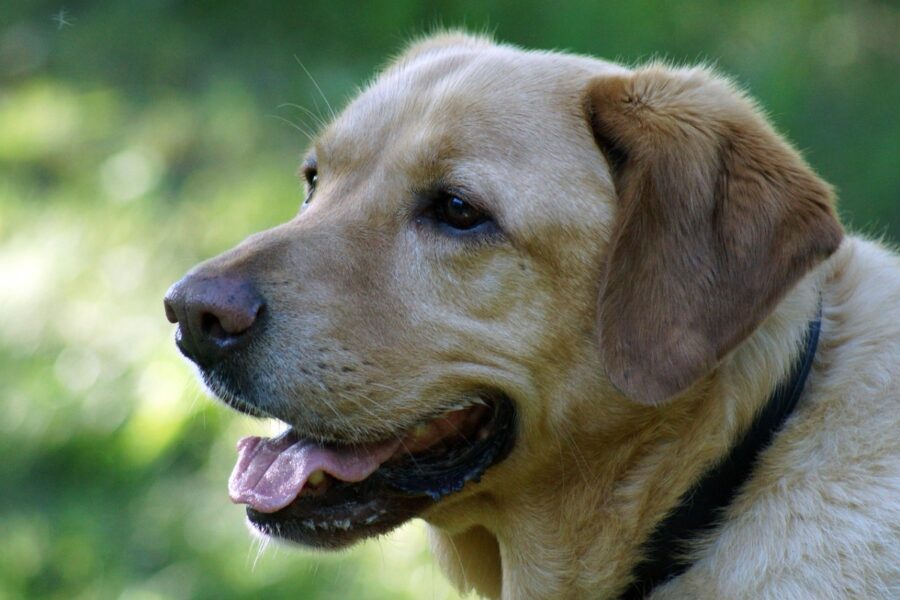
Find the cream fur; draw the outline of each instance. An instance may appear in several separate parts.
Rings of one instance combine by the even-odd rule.
[[[670,93],[665,123],[690,110],[699,127],[731,118],[762,131],[760,145],[777,139],[753,105],[709,69],[678,70],[657,65],[643,71],[585,57],[525,51],[457,33],[418,42],[384,71],[322,134],[313,147],[319,162],[319,186],[312,204],[291,222],[259,235],[200,268],[210,272],[251,271],[273,310],[269,342],[247,366],[265,397],[309,432],[355,440],[395,434],[458,398],[461,390],[485,384],[502,389],[515,400],[520,418],[519,438],[511,456],[425,514],[437,563],[458,588],[500,599],[616,598],[639,556],[641,543],[684,493],[733,442],[790,367],[821,292],[825,313],[820,346],[804,397],[721,525],[696,551],[697,562],[689,571],[656,591],[652,598],[898,598],[900,588],[900,258],[876,243],[849,236],[829,259],[810,255],[798,283],[789,278],[768,316],[683,394],[654,406],[633,402],[609,383],[598,341],[597,296],[618,212],[615,178],[597,143],[583,105],[589,85],[642,72],[649,91],[636,102],[646,107]],[[504,230],[504,242],[474,249],[409,226],[410,197],[437,179],[450,180],[483,199]],[[682,146],[684,165],[703,171],[711,137]],[[807,172],[798,155],[779,140],[779,152],[797,163],[828,209],[827,187]],[[713,129],[713,135],[733,136],[733,128]]]

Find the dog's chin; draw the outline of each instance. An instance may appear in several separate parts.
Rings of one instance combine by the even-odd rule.
[[[485,473],[508,455],[515,441],[516,411],[510,398],[499,392],[473,394],[468,402],[437,415],[425,415],[416,427],[395,432],[386,438],[365,440],[346,436],[323,436],[321,431],[310,432],[293,426],[274,439],[253,438],[238,445],[243,449],[229,485],[233,501],[247,504],[247,516],[251,525],[264,535],[320,549],[340,549],[366,538],[386,533],[419,515],[448,496],[460,492],[469,482],[478,482]],[[204,374],[204,381],[211,391],[231,408],[256,417],[279,417],[258,409],[251,401],[235,393],[216,377]],[[348,460],[370,464],[373,470],[361,479],[355,471],[351,476],[337,468]],[[317,457],[324,465],[309,477],[309,456]],[[280,496],[277,501],[270,497],[275,489]]]

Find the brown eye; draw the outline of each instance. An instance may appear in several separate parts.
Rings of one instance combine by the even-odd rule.
[[[434,208],[434,214],[436,221],[453,229],[463,231],[470,230],[490,220],[490,216],[458,197],[451,194],[442,194],[436,201]]]
[[[309,204],[311,201],[317,186],[318,176],[316,168],[311,166],[304,169],[304,176],[306,180],[307,188],[306,196],[303,204]]]

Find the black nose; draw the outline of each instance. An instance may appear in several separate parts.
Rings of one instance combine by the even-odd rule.
[[[225,276],[205,276],[201,274],[189,274],[170,288],[164,300],[166,316],[170,322],[177,323],[176,344],[184,355],[202,367],[211,367],[236,349],[245,345],[258,327],[259,317],[265,305],[264,300],[250,280]]]

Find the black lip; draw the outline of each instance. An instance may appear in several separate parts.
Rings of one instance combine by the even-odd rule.
[[[514,436],[515,416],[512,402],[504,397],[493,400],[493,413],[490,420],[490,434],[487,438],[460,445],[439,456],[426,454],[420,457],[408,457],[395,464],[388,464],[374,473],[373,477],[384,480],[386,485],[402,494],[413,496],[425,495],[436,501],[449,494],[460,490],[469,481],[478,481],[485,471],[506,456],[511,448]]]
[[[484,439],[456,446],[441,454],[425,453],[386,464],[364,481],[357,483],[334,482],[322,496],[300,496],[285,508],[273,513],[262,513],[248,507],[247,515],[250,522],[264,534],[320,549],[335,549],[345,547],[365,538],[386,533],[421,513],[444,497],[459,491],[470,481],[478,481],[489,468],[503,460],[510,452],[515,442],[516,414],[512,402],[506,396],[498,396],[491,401],[493,412],[488,424],[490,434]]]
[[[250,508],[246,510],[248,519],[258,530],[267,535],[318,549],[337,549],[349,546],[362,539],[389,532],[419,514],[435,501],[426,496],[409,496],[396,493],[378,484],[365,481],[357,484],[337,483],[327,493],[328,499],[299,497],[286,507],[274,513],[262,513]]]

